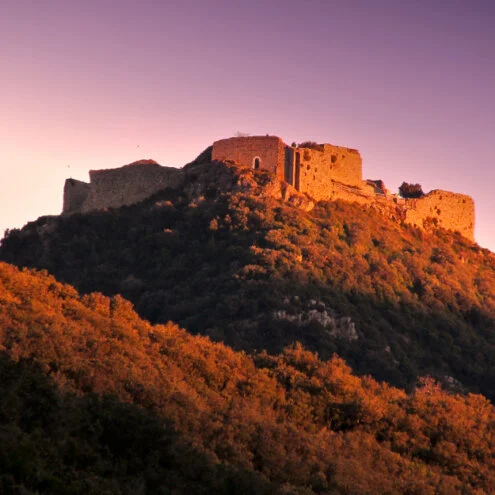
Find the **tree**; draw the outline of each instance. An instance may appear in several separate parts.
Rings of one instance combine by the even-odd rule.
[[[299,149],[300,148],[305,148],[314,149],[320,151],[324,150],[323,149],[323,146],[313,141],[305,141],[298,144]]]
[[[411,184],[404,181],[399,188],[399,194],[404,198],[419,198],[424,196],[424,193],[420,184]]]

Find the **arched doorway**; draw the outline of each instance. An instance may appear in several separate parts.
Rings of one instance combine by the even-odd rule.
[[[259,170],[260,166],[261,161],[259,157],[255,157],[253,160],[253,169],[257,170],[258,168]]]

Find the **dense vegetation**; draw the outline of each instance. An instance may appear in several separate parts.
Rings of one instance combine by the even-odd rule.
[[[137,317],[129,303],[119,296],[109,299],[97,293],[80,297],[72,287],[60,284],[46,273],[31,273],[0,262],[0,389],[3,399],[0,407],[2,451],[0,458],[1,493],[25,493],[47,491],[54,493],[295,493],[405,493],[414,494],[493,493],[495,489],[494,433],[495,409],[482,395],[453,395],[442,390],[430,379],[422,380],[411,394],[367,378],[356,378],[345,363],[336,356],[325,362],[296,344],[275,357],[262,352],[250,357],[202,337],[190,335],[173,324],[153,326]]]
[[[33,360],[24,360],[14,363],[5,353],[0,358],[0,441],[2,448],[0,455],[0,493],[5,495],[34,493],[96,495],[107,494],[143,495],[147,493],[172,494],[183,493],[233,493],[246,494],[252,491],[263,494],[275,493],[275,486],[255,473],[216,462],[189,445],[165,419],[159,419],[136,405],[123,403],[114,397],[89,394],[81,397],[59,390],[53,380],[45,376]]]
[[[403,182],[399,188],[399,194],[404,198],[420,198],[425,195],[420,184],[414,184]]]
[[[244,351],[265,350],[275,354],[298,340],[327,360],[337,351],[356,371],[410,389],[419,376],[430,375],[457,390],[470,390],[495,398],[495,256],[456,234],[436,230],[428,233],[398,224],[371,209],[341,202],[321,202],[309,213],[263,194],[262,186],[259,194],[248,191],[225,193],[209,189],[204,197],[194,201],[183,192],[166,191],[141,204],[121,209],[67,217],[42,218],[22,229],[8,232],[0,248],[0,258],[16,265],[43,268],[86,293],[97,290],[109,295],[121,294],[132,302],[141,316],[156,324],[174,321],[194,333],[200,333]],[[337,336],[311,317],[299,323],[296,316],[309,314],[311,307],[323,306],[336,318],[349,316],[355,324],[358,340]],[[264,181],[263,171],[253,175],[260,182]]]

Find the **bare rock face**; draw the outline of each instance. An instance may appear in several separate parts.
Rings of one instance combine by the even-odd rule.
[[[306,309],[300,310],[295,312],[291,312],[283,309],[278,310],[273,313],[273,317],[278,320],[284,320],[296,323],[298,325],[302,326],[312,322],[316,322],[323,326],[332,337],[340,338],[350,342],[359,339],[353,320],[348,316],[337,317],[331,309],[326,307],[325,303],[314,300],[310,300],[307,305]],[[290,300],[287,298],[284,303],[289,304]]]
[[[466,388],[464,387],[462,383],[452,376],[448,375],[444,375],[444,376],[440,378],[443,388],[453,393],[466,394],[467,392]]]
[[[309,211],[314,208],[315,202],[308,196],[297,191],[295,188],[288,184],[273,177],[269,177],[269,182],[263,186],[263,194],[274,199],[281,199],[288,202],[294,206],[304,210],[305,211]]]
[[[188,165],[184,168],[185,176],[185,180],[182,189],[191,200],[200,197],[207,196],[214,193],[233,191],[236,187],[238,181],[236,176],[236,172],[235,168],[230,167],[212,162]]]
[[[193,190],[197,193],[206,193],[209,188],[216,188],[225,192],[242,192],[249,193],[255,196],[261,196],[284,200],[307,211],[314,207],[314,203],[307,195],[300,193],[294,188],[285,182],[280,180],[274,175],[263,170],[256,170],[230,162],[215,162],[192,167],[188,171],[188,179],[184,190],[189,191]],[[191,172],[198,177],[192,181]]]

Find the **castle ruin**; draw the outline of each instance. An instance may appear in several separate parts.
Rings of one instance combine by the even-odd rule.
[[[298,147],[286,145],[278,136],[259,136],[236,137],[214,141],[212,148],[210,163],[232,162],[242,166],[268,171],[300,193],[308,196],[317,201],[340,199],[378,208],[397,219],[421,228],[435,226],[458,232],[470,240],[474,240],[474,202],[470,196],[435,189],[421,198],[405,199],[389,193],[381,180],[362,180],[362,160],[358,150],[327,144],[307,143]],[[175,189],[184,187],[188,180],[187,167],[180,169],[161,166],[151,160],[143,160],[117,169],[90,171],[90,183],[67,179],[64,189],[64,214],[116,207],[137,203],[168,187]]]
[[[83,213],[95,210],[120,207],[137,203],[168,187],[177,188],[183,183],[183,174],[181,170],[173,167],[164,167],[152,160],[140,160],[129,165],[115,169],[97,170],[90,171],[90,184],[73,179],[67,179],[64,188],[64,196],[63,213],[71,213],[78,212]]]
[[[399,219],[421,228],[431,225],[459,232],[470,240],[474,240],[474,202],[470,196],[439,190],[434,190],[418,199],[404,198],[390,194],[381,180],[362,180],[362,160],[358,150],[327,144],[313,144],[309,147],[288,146],[277,136],[254,136],[252,137],[235,137],[214,142],[211,159],[222,162],[228,160],[256,169],[266,169],[288,183],[301,193],[306,193],[317,201],[342,199],[348,201],[371,205],[381,205],[390,210],[395,208]]]

